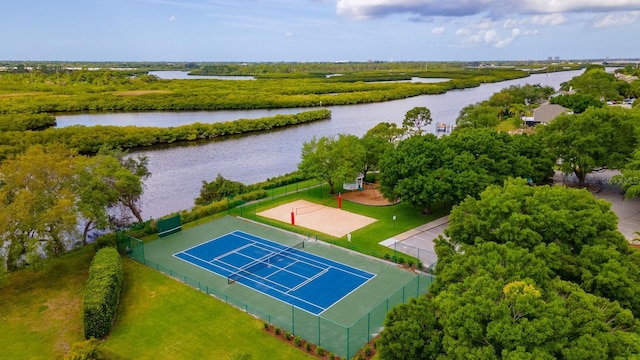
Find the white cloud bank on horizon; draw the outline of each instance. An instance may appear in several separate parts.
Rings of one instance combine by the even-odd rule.
[[[365,20],[405,14],[410,22],[423,21],[427,23],[438,23],[431,34],[443,33],[448,30],[444,25],[452,27],[451,32],[457,35],[459,42],[450,46],[457,47],[490,46],[497,48],[506,47],[521,36],[537,36],[540,32],[540,28],[558,26],[568,23],[570,17],[577,20],[588,28],[601,28],[630,25],[640,20],[640,0],[501,0],[337,0],[336,13],[340,16],[356,20]]]
[[[337,0],[337,15],[358,19],[378,18],[394,14],[407,13],[427,17],[448,17],[471,16],[485,13],[490,14],[494,17],[498,17],[508,14],[533,15],[563,13],[602,13],[640,10],[640,0],[565,0],[561,1],[555,0],[481,0],[475,1],[461,0]]]

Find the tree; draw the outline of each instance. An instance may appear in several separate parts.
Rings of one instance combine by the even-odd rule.
[[[391,309],[385,318],[384,329],[381,333],[376,345],[380,352],[380,359],[395,360],[434,359],[442,353],[442,330],[436,316],[433,300],[427,296],[422,296],[418,298],[412,298],[408,304],[401,304]]]
[[[77,164],[74,152],[59,144],[53,144],[48,146],[32,146],[23,154],[10,157],[0,165],[0,203],[3,209],[0,216],[0,238],[2,242],[1,248],[6,250],[3,261],[7,269],[13,270],[23,265],[35,262],[43,254],[49,256],[58,256],[70,246],[75,238],[77,219],[74,207],[76,198],[76,174]]]
[[[302,155],[302,161],[297,167],[305,176],[320,178],[329,183],[331,195],[335,193],[335,184],[340,182],[351,181],[356,177],[362,168],[365,161],[365,151],[359,138],[353,135],[338,134],[338,137],[327,137],[315,138],[303,144]]]
[[[478,103],[465,106],[460,112],[460,113],[456,120],[456,127],[460,129],[465,128],[475,128],[488,127],[492,128],[497,126],[500,122],[500,115],[501,109],[498,107],[492,106],[482,103]]]
[[[635,127],[634,123],[640,122],[640,114],[631,110],[612,107],[598,109],[591,108],[581,114],[573,115],[561,115],[546,126],[539,129],[546,146],[561,160],[560,167],[565,174],[574,173],[579,180],[578,184],[584,187],[586,176],[597,168],[618,169],[624,167],[636,146]]]
[[[111,182],[108,183],[119,193],[118,204],[125,209],[131,212],[138,222],[143,222],[140,207],[140,200],[144,190],[144,180],[151,176],[151,172],[148,169],[148,158],[144,156],[133,157],[120,150],[111,150],[103,147],[98,154],[114,156],[120,162],[121,168],[112,174]]]
[[[484,242],[472,245],[464,244],[455,249],[441,239],[435,245],[439,260],[436,279],[427,295],[395,308],[388,313],[379,341],[380,359],[424,358],[429,359],[581,359],[591,355],[595,358],[628,358],[640,354],[639,322],[629,310],[605,298],[587,293],[577,285],[557,278],[548,267],[549,260],[556,261],[553,257],[549,259],[547,245],[540,245],[532,250],[491,242]]]
[[[633,153],[632,157],[621,171],[621,174],[613,176],[610,183],[618,185],[624,190],[626,198],[632,198],[640,196],[640,149],[636,149]]]
[[[395,123],[388,123],[382,122],[372,128],[361,138],[362,144],[365,150],[365,161],[363,165],[362,173],[365,178],[369,171],[375,171],[379,169],[379,163],[380,159],[386,151],[393,149],[397,140],[401,137],[403,131],[397,127]]]
[[[401,198],[405,201],[421,209],[424,213],[429,214],[434,203],[455,204],[469,196],[476,196],[490,184],[500,183],[510,176],[531,178],[542,182],[552,171],[553,162],[550,156],[526,138],[515,137],[486,128],[471,129],[456,130],[451,135],[438,139],[433,135],[413,136],[400,142],[397,147],[386,153],[380,161],[381,175],[380,191],[388,199]]]
[[[555,97],[550,100],[550,103],[557,104],[570,109],[577,114],[582,113],[588,109],[589,107],[600,108],[605,104],[592,95],[579,93],[581,94],[562,95]]]
[[[487,242],[509,245],[537,253],[546,260],[548,269],[563,280],[574,282],[590,293],[618,302],[640,317],[640,286],[634,279],[640,277],[640,265],[634,257],[624,236],[617,231],[617,217],[610,207],[610,203],[594,197],[586,190],[549,186],[530,187],[524,179],[510,179],[501,186],[490,186],[481,194],[479,199],[468,198],[451,211],[449,226],[446,233],[451,240],[440,240],[443,254],[451,256],[451,249],[459,244],[478,245]]]
[[[93,228],[104,229],[113,223],[109,211],[119,200],[120,194],[114,185],[114,175],[122,171],[122,167],[120,163],[116,158],[106,155],[97,155],[93,157],[78,159],[80,163],[78,177],[78,194],[77,209],[84,221],[82,239],[82,244],[86,245],[89,231]]]
[[[562,83],[562,88],[565,90],[572,88],[578,93],[590,95],[601,100],[616,100],[621,98],[618,92],[618,88],[617,83],[619,82],[614,75],[605,71],[604,67],[600,66],[591,66],[586,69],[584,73],[571,79],[566,83]]]
[[[412,135],[422,135],[423,128],[427,126],[432,123],[431,113],[429,109],[425,107],[415,107],[407,112],[403,121],[403,128],[407,134]]]
[[[226,179],[219,173],[218,174],[215,180],[211,182],[202,181],[202,186],[200,196],[195,201],[195,205],[204,205],[243,193],[247,187],[244,184]]]
[[[400,142],[395,150],[387,152],[380,161],[381,176],[380,191],[386,199],[396,199],[401,198],[405,201],[417,207],[421,208],[423,213],[429,214],[433,203],[443,198],[447,192],[446,183],[437,181],[440,174],[436,171],[442,167],[442,150],[439,140],[432,134],[427,134],[423,136],[414,135]]]

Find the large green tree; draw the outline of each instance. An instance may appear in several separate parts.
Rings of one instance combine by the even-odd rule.
[[[458,244],[476,245],[487,242],[503,244],[539,252],[547,261],[547,267],[556,276],[579,285],[586,291],[618,302],[638,316],[640,312],[640,286],[635,279],[640,278],[638,255],[630,250],[627,241],[617,229],[617,217],[610,207],[611,203],[596,198],[586,190],[549,186],[530,187],[524,179],[510,179],[502,186],[489,186],[478,199],[468,198],[452,210],[447,234],[450,240],[441,240],[453,248]]]
[[[611,73],[606,72],[603,66],[594,65],[587,67],[584,73],[571,79],[567,82],[562,84],[562,89],[566,90],[573,89],[578,93],[590,95],[599,100],[619,100],[621,97],[618,91],[618,83],[622,81],[616,79],[614,75]]]
[[[436,240],[436,250],[438,257],[437,276],[427,295],[390,311],[378,342],[381,359],[532,359],[637,358],[640,354],[640,322],[636,319],[637,303],[638,253],[629,249],[628,245],[615,226],[616,219],[607,202],[596,199],[587,191],[560,187],[531,187],[524,179],[511,179],[502,186],[491,186],[476,199],[469,197],[451,212],[448,237]]]
[[[379,170],[379,162],[384,153],[393,149],[396,143],[403,133],[403,130],[397,127],[395,123],[382,122],[367,131],[361,139],[365,152],[365,161],[363,165],[362,173],[365,178],[369,171],[375,171]]]
[[[539,130],[545,144],[560,160],[560,168],[566,174],[574,173],[578,179],[579,185],[584,186],[587,175],[598,168],[620,169],[626,165],[637,145],[637,138],[635,134],[636,124],[640,123],[640,112],[614,107],[607,107],[599,109],[591,108],[581,114],[569,115],[561,115]]]
[[[0,238],[2,242],[0,254],[6,269],[13,270],[23,265],[33,263],[43,256],[57,256],[79,242],[86,244],[88,231],[95,228],[104,229],[113,225],[121,225],[127,222],[113,213],[116,208],[125,204],[136,204],[142,191],[142,179],[148,172],[144,163],[134,158],[118,158],[102,153],[90,158],[82,156],[61,144],[53,144],[45,146],[38,145],[28,148],[24,154],[12,156],[0,165],[0,203],[3,209],[0,213]]]
[[[492,129],[479,128],[473,129],[456,130],[450,135],[439,139],[430,134],[423,136],[413,136],[400,142],[396,148],[386,153],[380,161],[381,175],[381,192],[388,199],[401,198],[428,214],[435,203],[454,204],[460,202],[468,196],[476,196],[490,184],[500,183],[511,175],[529,178],[536,182],[541,182],[551,174],[553,162],[549,154],[540,149],[540,143],[525,135],[511,136]]]
[[[578,94],[562,95],[555,97],[550,100],[550,103],[557,104],[570,109],[577,114],[586,111],[589,107],[600,108],[605,104],[592,95],[579,93]]]
[[[405,201],[421,209],[424,213],[429,214],[434,203],[441,200],[447,200],[449,191],[447,182],[440,181],[440,177],[445,175],[438,171],[443,165],[441,142],[432,134],[421,136],[412,136],[400,142],[395,150],[386,152],[380,162],[380,190],[387,199],[396,199],[401,198]]]
[[[406,112],[405,117],[403,121],[403,128],[409,136],[414,135],[422,135],[425,127],[432,123],[431,111],[425,107],[415,107],[410,110]]]
[[[78,222],[75,211],[77,166],[73,152],[61,145],[56,144],[47,146],[33,146],[23,154],[11,157],[0,165],[0,203],[2,207],[0,214],[0,238],[6,253],[4,257],[6,268],[12,270],[35,261],[43,254],[54,256],[61,254],[74,241]]]
[[[121,166],[112,176],[108,183],[119,195],[117,205],[121,208],[122,220],[126,222],[128,213],[134,216],[139,223],[143,221],[141,213],[141,197],[144,191],[144,181],[152,175],[148,168],[148,158],[145,156],[134,156],[117,149],[111,150],[105,149],[101,149],[99,153],[115,157],[119,162]]]
[[[304,143],[302,151],[302,160],[297,167],[305,176],[318,178],[322,179],[328,183],[330,187],[330,193],[335,194],[335,185],[344,182],[352,182],[362,169],[365,162],[365,150],[359,138],[353,135],[339,134],[337,136],[316,138]]]
[[[83,245],[87,245],[87,237],[90,231],[95,228],[104,229],[113,223],[113,219],[108,211],[117,204],[120,194],[113,185],[114,174],[122,171],[121,165],[117,159],[111,156],[103,155],[98,155],[88,158],[77,158],[79,165],[78,170],[77,195],[78,193],[77,210],[82,218],[83,228],[82,241]]]
[[[540,246],[532,251],[504,244],[486,242],[475,245],[467,245],[451,250],[448,245],[439,244],[436,250],[446,263],[439,266],[438,275],[428,294],[407,304],[394,308],[388,313],[384,328],[377,343],[381,359],[564,359],[605,358],[629,358],[640,354],[640,324],[630,311],[605,298],[588,293],[575,284],[559,279],[548,269],[544,246]]]

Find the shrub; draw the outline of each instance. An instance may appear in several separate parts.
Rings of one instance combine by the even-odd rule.
[[[95,244],[95,250],[97,251],[101,249],[106,247],[110,247],[117,248],[117,237],[116,233],[112,232],[100,236],[96,239]]]
[[[284,333],[284,337],[286,340],[290,340],[291,339],[291,335],[290,333],[285,331]]]
[[[299,347],[302,345],[302,339],[296,336],[294,338],[294,344]]]
[[[412,267],[414,265],[414,261],[410,259],[407,261],[408,266]]]
[[[275,327],[274,331],[275,333],[275,335],[280,335],[281,331],[282,330],[278,327]]]
[[[311,351],[311,345],[308,341],[306,344],[305,342],[305,348],[307,351]]]
[[[72,344],[71,348],[68,353],[64,355],[64,360],[82,360],[105,359],[114,360],[123,359],[122,357],[100,346],[100,342],[96,338],[91,338],[91,339]]]
[[[316,354],[321,357],[324,356],[324,352],[325,352],[323,348],[319,346],[316,349]]]
[[[328,357],[329,357],[329,360],[335,360],[335,355],[332,353],[330,353]]]
[[[405,261],[404,258],[401,257],[397,259],[397,263],[400,264],[404,264]]]
[[[91,338],[91,339],[76,343],[73,344],[70,351],[65,355],[64,360],[78,360],[95,359],[97,356],[97,341],[95,338]]]
[[[391,256],[388,254],[384,254],[384,259],[389,260],[391,259]]]
[[[116,249],[108,247],[102,249],[97,252],[92,261],[89,271],[89,279],[85,288],[83,306],[84,335],[86,339],[93,337],[99,339],[107,335],[115,318],[121,290],[123,278],[123,270],[120,256]]]
[[[372,348],[368,346],[366,346],[364,350],[366,356],[371,356],[372,354]]]
[[[267,330],[269,329],[269,323],[265,322],[263,324],[264,329]]]

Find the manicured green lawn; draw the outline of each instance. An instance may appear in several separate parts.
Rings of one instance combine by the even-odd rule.
[[[10,274],[7,281],[0,286],[0,357],[6,359],[52,359],[61,358],[70,348],[72,344],[83,340],[82,305],[84,286],[88,278],[88,268],[93,255],[92,248],[86,248],[79,251],[74,251],[59,258],[48,261],[37,270],[25,269]]]
[[[262,322],[232,307],[127,258],[123,258],[125,281],[118,315],[111,334],[99,345],[111,353],[127,359],[311,359],[307,354],[275,339],[263,331]],[[37,270],[26,269],[12,273],[0,287],[0,359],[62,359],[74,343],[83,341],[82,302],[84,287],[88,277],[88,269],[94,250],[90,246],[48,261]]]
[[[117,354],[134,359],[278,359],[311,359],[304,352],[282,343],[264,332],[262,322],[239,310],[199,291],[193,289],[152,269],[129,259],[124,259],[125,276],[123,292],[117,318],[112,333],[104,343],[105,348]]]

